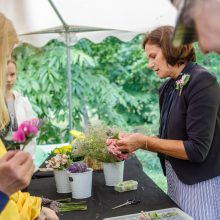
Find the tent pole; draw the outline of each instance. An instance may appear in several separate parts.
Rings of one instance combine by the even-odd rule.
[[[66,66],[67,64],[67,69],[68,87],[68,100],[69,118],[69,130],[72,130],[73,126],[72,111],[73,110],[72,103],[72,88],[71,71],[71,62],[70,43],[69,27],[66,22],[65,22],[63,18],[54,4],[52,0],[48,0],[51,6],[55,12],[61,22],[62,23],[65,30],[65,35],[66,51],[67,61]],[[70,136],[70,142],[72,138]]]
[[[72,130],[73,126],[72,112],[73,108],[72,103],[72,88],[71,71],[71,64],[70,59],[71,61],[70,44],[70,37],[68,31],[65,31],[66,48],[67,64],[67,70],[68,86],[68,100],[69,116],[69,129]]]
[[[48,0],[51,6],[55,12],[59,19],[63,25],[65,29],[69,27],[68,26],[61,15],[58,10],[54,4],[52,0]]]

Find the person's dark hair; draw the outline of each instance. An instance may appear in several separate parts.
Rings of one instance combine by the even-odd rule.
[[[181,4],[182,0],[170,0],[171,3],[178,9],[179,9],[179,5]]]
[[[143,43],[143,48],[145,49],[146,44],[151,44],[156,45],[162,49],[162,52],[168,64],[172,66],[177,65],[175,64],[180,65],[188,62],[191,61],[195,62],[196,60],[196,56],[195,49],[193,45],[193,44],[182,45],[178,47],[174,47],[172,43],[172,37],[174,30],[175,29],[171,26],[163,26],[154,30],[145,36]]]

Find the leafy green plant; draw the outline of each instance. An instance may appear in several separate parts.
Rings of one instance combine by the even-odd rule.
[[[74,47],[71,47],[71,62],[72,84],[73,89],[72,94],[73,107],[72,114],[74,121],[73,127],[78,130],[86,130],[87,126],[92,122],[98,120],[111,126],[116,125],[128,131],[142,131],[147,134],[149,129],[154,134],[158,134],[159,118],[158,90],[163,82],[156,75],[153,71],[147,68],[147,60],[145,52],[141,46],[143,35],[135,37],[132,41],[124,43],[115,38],[110,37],[97,45],[85,39],[80,40]],[[66,60],[66,46],[62,43],[55,40],[49,43],[42,48],[34,48],[28,45],[23,45],[16,48],[15,55],[17,59],[18,73],[17,90],[26,95],[30,100],[35,111],[39,118],[47,118],[46,126],[42,129],[37,143],[60,143],[69,141],[68,114],[67,91]],[[162,187],[166,188],[165,178],[161,172],[159,162],[155,155],[146,156],[144,153],[141,160],[147,173],[159,182]],[[220,73],[219,56],[215,54],[211,54],[204,56],[200,51],[196,43],[197,62],[202,65],[214,74],[220,82]]]
[[[147,68],[147,59],[141,44],[143,37],[141,34],[131,41],[125,43],[115,38],[110,37],[97,45],[85,39],[80,40],[75,46],[71,47],[72,98],[73,104],[72,114],[74,123],[72,126],[78,130],[86,130],[89,124],[93,121],[98,119],[109,125],[115,125],[122,127],[126,130],[147,124],[149,125],[158,126],[159,118],[158,89],[163,82],[157,77],[155,73]],[[50,42],[42,48],[34,48],[28,45],[23,45],[16,48],[15,53],[17,59],[18,69],[18,73],[17,90],[28,96],[36,113],[39,118],[47,118],[48,122],[47,126],[38,139],[38,143],[52,143],[65,142],[69,140],[68,110],[66,64],[66,48],[64,44],[56,40]],[[197,62],[216,74],[220,80],[220,74],[219,59],[217,55],[213,54],[205,56],[201,53],[196,44],[197,50]]]
[[[119,130],[115,128],[110,128],[107,126],[103,124],[95,124],[97,125],[90,126],[88,130],[85,134],[84,138],[79,140],[74,143],[76,146],[81,155],[82,155],[93,158],[94,159],[101,162],[107,162],[109,163],[114,162],[118,162],[118,159],[112,154],[107,150],[107,146],[106,142],[108,138],[114,134],[119,132]]]

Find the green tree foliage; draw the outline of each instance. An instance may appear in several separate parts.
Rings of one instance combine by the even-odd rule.
[[[117,125],[125,129],[134,128],[148,133],[149,127],[152,127],[154,133],[157,133],[159,120],[158,97],[158,90],[162,82],[151,70],[147,68],[147,59],[144,51],[141,46],[143,36],[140,35],[129,42],[125,43],[113,37],[109,37],[101,43],[95,44],[85,39],[79,41],[75,46],[71,47],[72,98],[73,104],[72,114],[74,121],[74,128],[78,129],[82,129],[88,125],[94,118],[102,121],[110,125]],[[44,48],[34,48],[28,45],[22,45],[15,50],[19,72],[17,85],[17,89],[29,98],[38,117],[43,118],[47,118],[46,126],[39,139],[39,143],[55,143],[68,140],[68,108],[67,91],[66,56],[66,46],[62,43],[55,40],[48,43]],[[197,62],[216,74],[219,78],[220,72],[217,55],[212,54],[208,56],[201,55],[197,45]]]
[[[219,83],[220,81],[220,70],[219,59],[220,61],[219,55],[213,53],[206,55],[202,54],[202,53],[199,49],[197,42],[195,45],[196,49],[197,59],[197,63],[201,65],[207,69],[213,74],[217,77],[218,81]]]
[[[158,123],[158,89],[161,84],[160,80],[147,68],[147,60],[144,51],[141,47],[142,35],[134,39],[130,42],[124,43],[115,38],[107,38],[103,43],[97,44],[92,44],[91,42],[84,40],[80,42],[78,46],[83,50],[87,52],[92,56],[96,58],[99,64],[93,70],[95,75],[96,74],[104,75],[111,83],[111,85],[115,84],[119,88],[120,88],[125,92],[121,94],[124,101],[118,100],[113,110],[120,114],[128,125],[134,126],[135,125],[141,125],[145,123]]]
[[[83,120],[85,121],[87,116],[88,122],[95,117],[107,123],[125,127],[128,125],[140,125],[146,122],[151,123],[158,113],[154,113],[153,109],[157,100],[157,91],[156,87],[159,82],[150,76],[152,75],[146,67],[146,60],[144,52],[140,46],[141,36],[128,43],[123,43],[114,38],[109,38],[100,44],[94,44],[86,40],[81,40],[75,47],[71,48],[71,56],[72,90],[74,127],[80,130],[83,126]],[[42,48],[34,48],[28,45],[23,45],[17,48],[15,52],[15,56],[17,60],[19,76],[18,74],[17,90],[28,96],[38,117],[48,119],[46,128],[39,139],[41,143],[45,142],[50,143],[68,140],[68,113],[67,90],[66,61],[66,48],[64,44],[57,41],[53,41]],[[149,94],[148,90],[152,91]]]
[[[72,96],[73,106],[72,113],[74,121],[74,128],[82,130],[94,119],[98,119],[109,125],[116,125],[124,129],[154,135],[158,133],[159,121],[158,94],[158,90],[163,82],[158,78],[154,72],[147,68],[147,59],[144,51],[141,46],[143,36],[139,35],[131,41],[126,43],[122,42],[115,38],[109,37],[101,43],[95,44],[85,39],[79,41],[71,50]],[[66,48],[63,43],[54,40],[42,48],[34,48],[28,45],[23,45],[15,49],[15,55],[17,59],[18,69],[18,76],[17,89],[29,98],[38,117],[47,119],[46,124],[41,132],[41,136],[37,139],[39,143],[60,143],[68,141],[69,137],[68,132],[68,106],[67,97]],[[167,187],[165,177],[163,176],[157,156],[153,153],[138,151],[137,155],[143,165],[145,171],[165,192]],[[220,82],[220,73],[219,56],[214,54],[205,56],[201,53],[196,43],[197,57],[197,62],[216,75]]]
[[[56,41],[53,41],[45,47],[41,49],[35,49],[27,45],[25,45],[16,49],[15,54],[17,60],[19,75],[17,85],[18,89],[28,96],[38,117],[48,119],[46,129],[42,136],[39,140],[43,142],[60,142],[66,136],[67,141],[67,116],[68,112],[67,93],[66,55],[66,49],[64,45]],[[82,74],[81,67],[85,68],[88,66],[95,66],[96,64],[94,59],[81,51],[75,49],[70,51],[73,58],[71,61],[71,67],[74,74],[72,78],[74,107],[73,111],[74,119],[77,125],[81,120],[81,109],[80,100],[84,93],[82,84],[86,84],[85,76]],[[50,131],[48,134],[46,130]]]

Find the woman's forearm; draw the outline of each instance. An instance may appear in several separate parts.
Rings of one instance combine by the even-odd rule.
[[[147,137],[146,149],[150,151],[162,153],[169,156],[174,157],[179,159],[188,160],[188,157],[185,150],[184,146],[183,141],[177,140],[168,140],[152,137]]]

